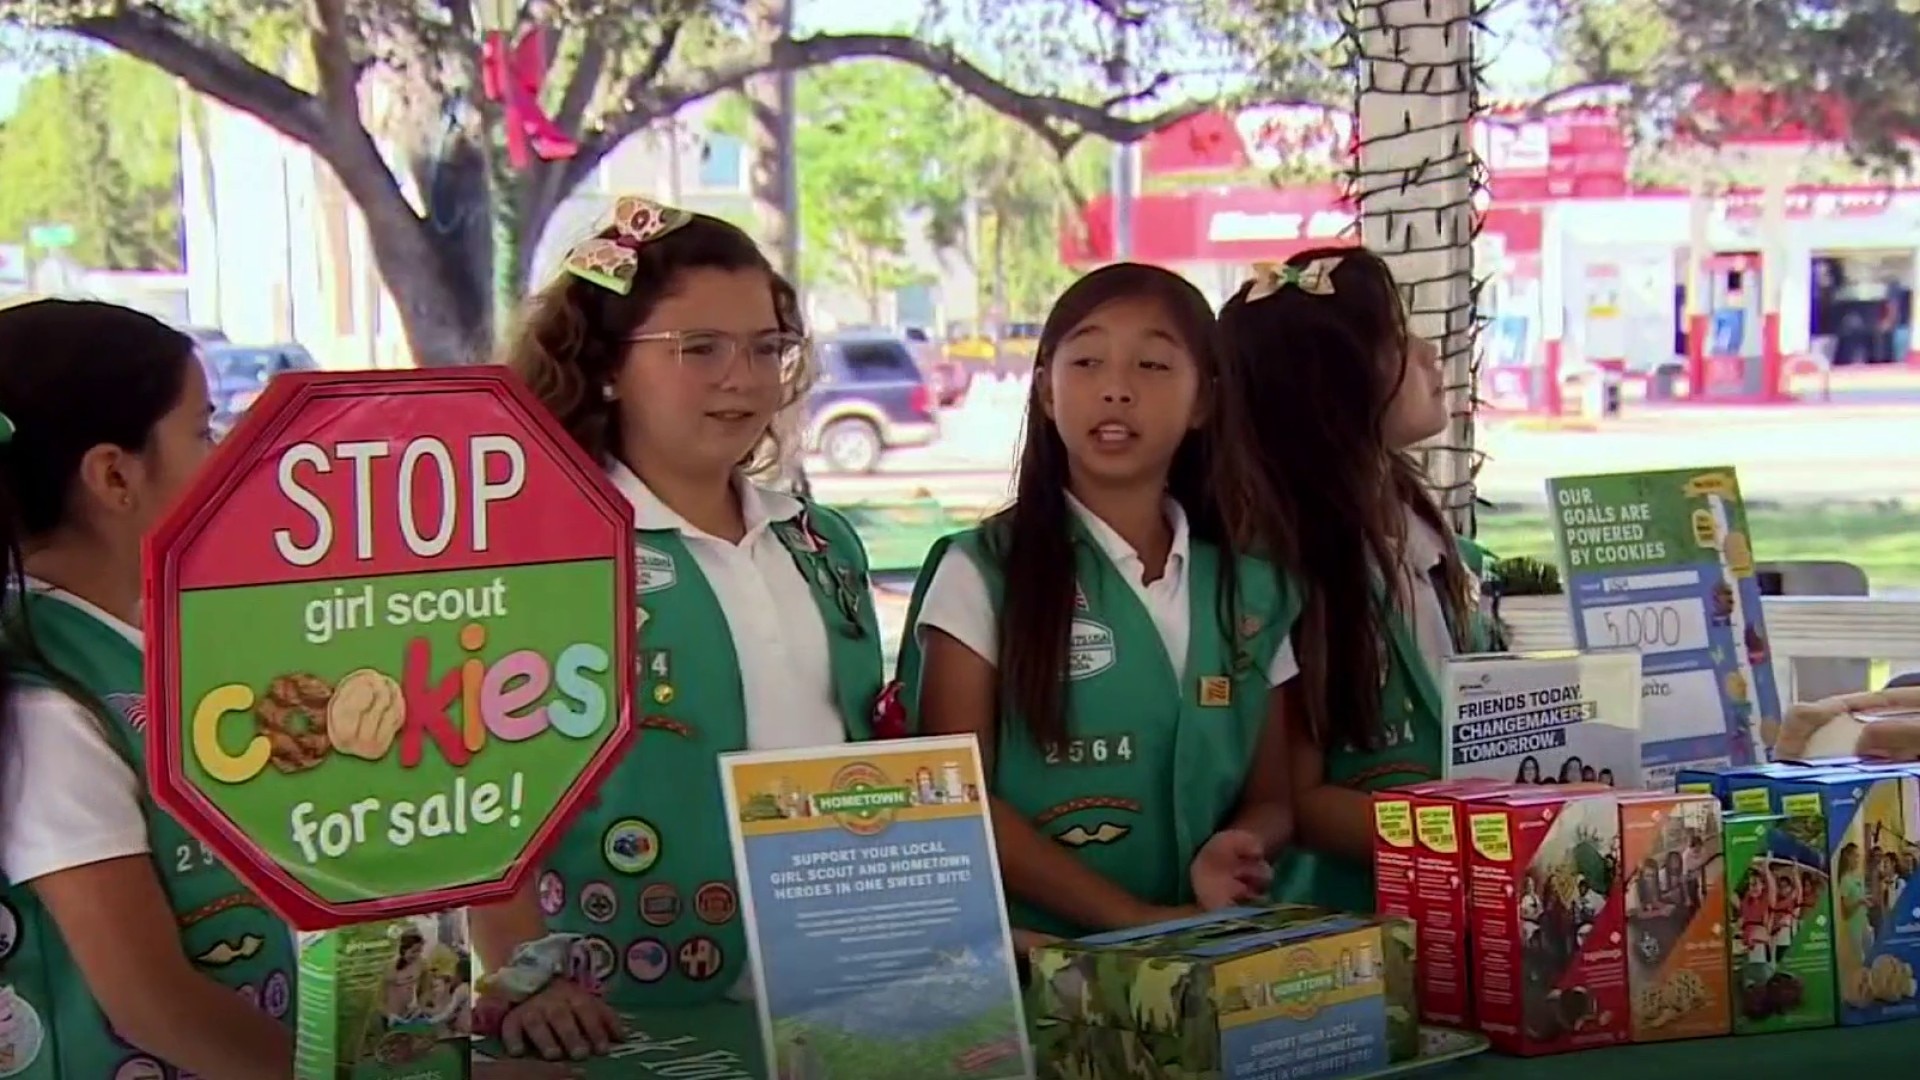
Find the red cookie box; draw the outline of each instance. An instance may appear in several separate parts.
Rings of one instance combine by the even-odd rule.
[[[1510,786],[1486,778],[1423,782],[1374,793],[1376,909],[1383,915],[1401,915],[1416,923],[1416,990],[1421,1022],[1462,1027],[1471,1025],[1471,996],[1466,954],[1465,847],[1460,841],[1460,798],[1503,791]]]
[[[1462,812],[1467,800],[1539,793],[1540,786],[1478,778],[1421,782],[1375,793],[1376,908],[1380,913],[1406,916],[1416,922],[1418,946],[1416,973],[1417,998],[1422,1022],[1459,1027],[1473,1026],[1467,899],[1467,856]],[[1592,785],[1593,790],[1610,790],[1601,785]],[[1583,790],[1589,785],[1569,785]]]
[[[1586,791],[1563,786],[1555,790],[1471,797],[1465,810],[1468,845],[1468,897],[1475,1014],[1479,1027],[1503,1053],[1532,1056],[1624,1043],[1629,1039],[1629,1002],[1624,934],[1624,904],[1619,872],[1621,839],[1617,800],[1610,790]]]

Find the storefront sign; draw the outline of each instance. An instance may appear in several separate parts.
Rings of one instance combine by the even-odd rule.
[[[1786,215],[1791,218],[1868,217],[1884,213],[1893,205],[1894,192],[1886,189],[1801,189],[1786,192],[1784,207]],[[1716,200],[1715,208],[1720,217],[1733,219],[1759,217],[1763,211],[1764,197],[1758,193],[1734,193]]]
[[[1352,213],[1340,211],[1320,211],[1311,213],[1285,212],[1252,213],[1228,210],[1213,213],[1209,219],[1206,238],[1210,243],[1272,241],[1283,242],[1305,239],[1337,239],[1355,226],[1356,218]]]
[[[541,849],[628,743],[634,629],[630,511],[601,473],[507,372],[475,367],[456,372],[318,373],[276,378],[148,548],[148,696],[152,713],[149,777],[155,796],[291,924],[313,929],[504,899],[514,894]]]
[[[1763,737],[1776,730],[1781,713],[1770,664],[1770,650],[1745,514],[1733,468],[1702,469],[1565,478],[1549,481],[1548,493],[1577,644],[1583,649],[1638,648],[1643,658],[1642,744],[1646,781],[1655,787],[1679,768],[1704,764],[1749,763],[1764,757]]]
[[[992,1080],[1031,1076],[1033,1071],[979,755],[972,737],[947,737],[803,750],[722,755],[721,770],[757,985],[756,997],[771,1075],[873,1080],[914,1077]]]

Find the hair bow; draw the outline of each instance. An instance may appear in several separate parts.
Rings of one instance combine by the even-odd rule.
[[[562,265],[566,272],[622,295],[629,291],[638,265],[638,252],[641,247],[690,223],[695,216],[689,212],[637,196],[622,196],[615,202],[610,225],[601,229],[569,250]]]
[[[1248,290],[1247,301],[1252,302],[1273,295],[1288,286],[1297,287],[1310,294],[1325,296],[1334,295],[1336,290],[1331,273],[1342,263],[1344,256],[1333,255],[1314,259],[1302,266],[1288,264],[1258,263],[1253,266],[1253,284]]]

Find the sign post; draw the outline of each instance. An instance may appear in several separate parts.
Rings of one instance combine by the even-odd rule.
[[[149,780],[155,799],[302,934],[299,1075],[455,1077],[467,1071],[466,1038],[443,1012],[470,970],[460,906],[506,900],[631,739],[632,583],[631,513],[597,468],[505,370],[476,368],[454,373],[299,373],[274,380],[147,548]]]
[[[1639,650],[1643,661],[1642,710],[1643,780],[1655,787],[1683,767],[1756,761],[1771,744],[1781,716],[1748,527],[1734,469],[1722,467],[1554,479],[1548,493],[1576,640],[1581,649],[1624,648]]]

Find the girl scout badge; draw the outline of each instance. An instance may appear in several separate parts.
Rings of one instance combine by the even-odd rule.
[[[644,245],[669,234],[694,220],[692,213],[636,196],[624,196],[616,200],[610,224],[574,246],[563,260],[563,269],[570,274],[624,296],[630,291],[638,265],[638,253]]]
[[[792,519],[774,524],[773,529],[793,558],[803,577],[832,599],[842,618],[842,633],[856,640],[865,636],[860,607],[864,584],[854,569],[832,556],[826,539],[812,524],[809,510],[804,508]]]

